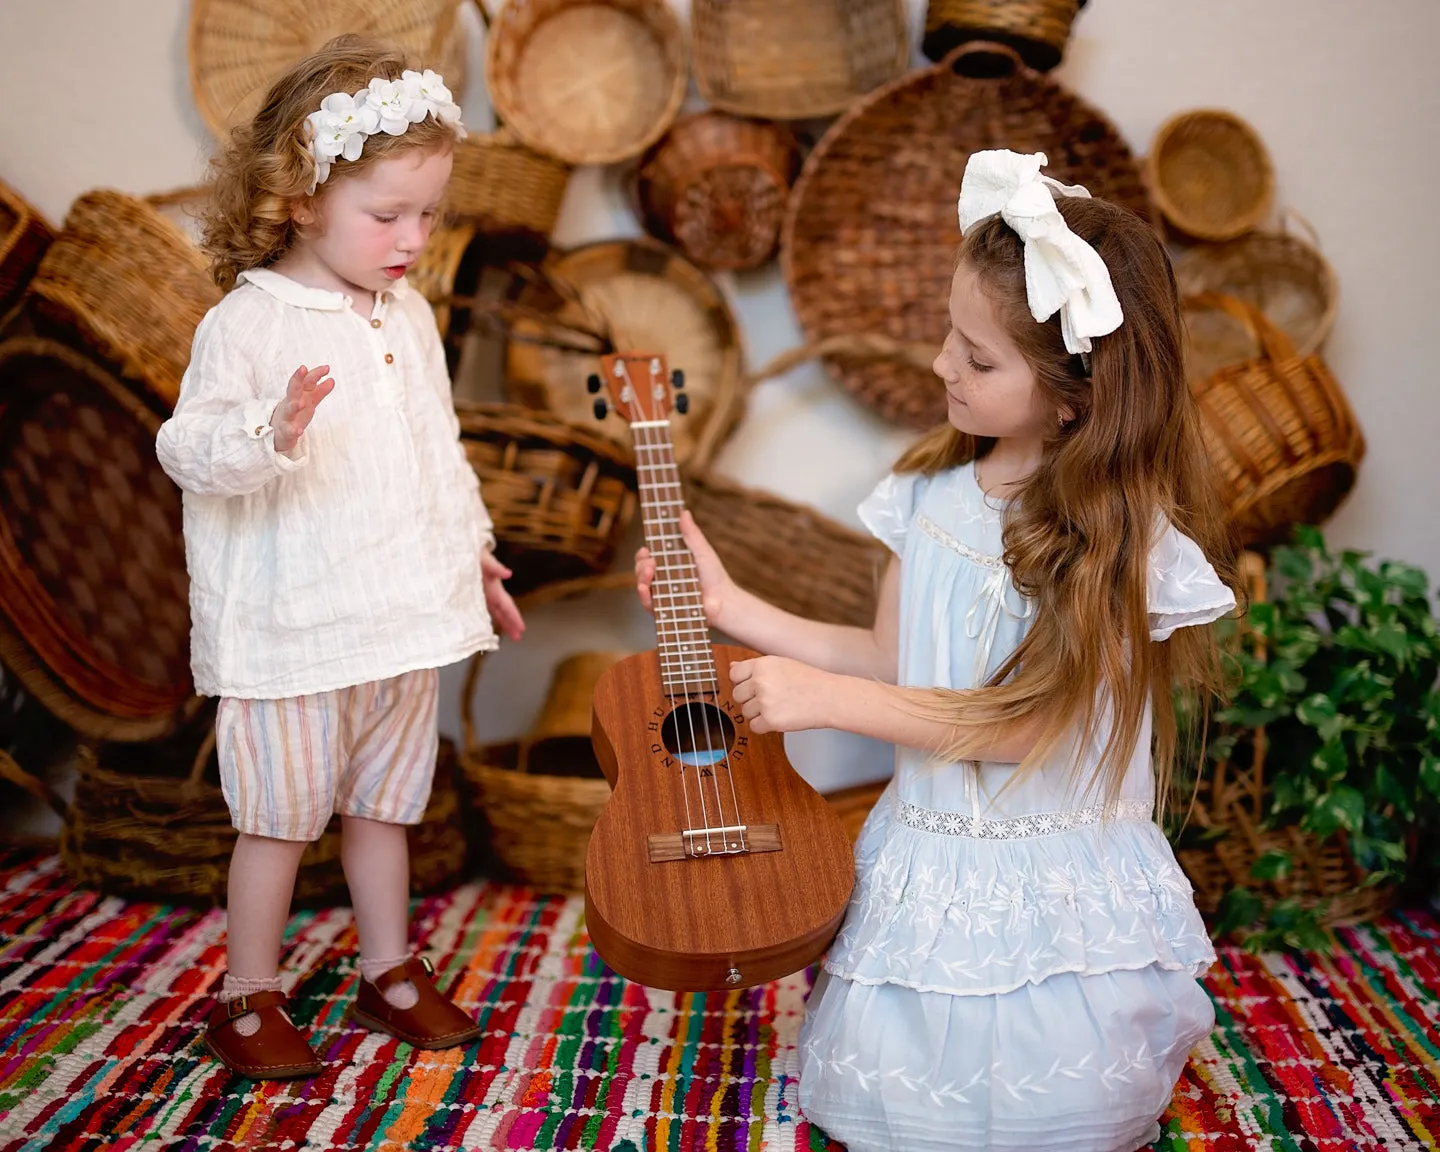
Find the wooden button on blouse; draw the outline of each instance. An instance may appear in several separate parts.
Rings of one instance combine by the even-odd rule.
[[[393,364],[394,360],[394,356],[390,353],[386,353],[384,359],[386,364]]]

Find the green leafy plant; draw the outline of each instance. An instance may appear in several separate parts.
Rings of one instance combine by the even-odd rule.
[[[1440,842],[1440,642],[1426,574],[1412,565],[1391,561],[1372,564],[1364,552],[1330,552],[1319,529],[1303,528],[1271,557],[1267,598],[1250,604],[1244,625],[1228,646],[1234,679],[1229,705],[1215,714],[1208,745],[1211,762],[1237,763],[1254,754],[1255,729],[1263,729],[1265,799],[1259,828],[1268,832],[1295,829],[1304,837],[1271,838],[1250,867],[1249,883],[1233,885],[1220,903],[1216,932],[1242,930],[1250,947],[1325,947],[1328,901],[1287,890],[1300,871],[1294,843],[1341,844],[1362,874],[1361,884],[1394,886],[1404,899],[1434,893]]]

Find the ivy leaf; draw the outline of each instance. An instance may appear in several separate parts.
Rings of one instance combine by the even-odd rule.
[[[1286,878],[1290,874],[1293,864],[1293,860],[1289,852],[1283,850],[1271,849],[1262,854],[1251,867],[1250,874],[1254,879],[1269,881]]]
[[[1419,783],[1435,798],[1440,800],[1440,753],[1428,753],[1422,758],[1419,769]]]
[[[1300,825],[1323,839],[1342,829],[1352,833],[1361,829],[1365,812],[1365,797],[1359,790],[1347,785],[1339,785],[1318,800],[1302,820]]]
[[[1253,924],[1260,920],[1265,910],[1265,901],[1251,889],[1236,887],[1228,890],[1222,898],[1218,909],[1215,930],[1217,936],[1222,936]]]

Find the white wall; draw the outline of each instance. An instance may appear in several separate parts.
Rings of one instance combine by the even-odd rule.
[[[1419,563],[1440,579],[1440,524],[1433,507],[1440,480],[1440,393],[1433,368],[1440,292],[1437,131],[1440,101],[1433,56],[1440,39],[1440,2],[1409,0],[1357,5],[1349,0],[1093,0],[1080,17],[1059,79],[1109,114],[1139,155],[1166,116],[1195,106],[1229,106],[1257,127],[1271,151],[1278,177],[1278,204],[1293,206],[1312,222],[1341,283],[1341,308],[1326,355],[1357,411],[1371,448],[1355,492],[1330,527],[1335,542]],[[5,47],[7,94],[0,120],[0,175],[58,223],[74,195],[103,184],[139,194],[191,184],[201,173],[209,140],[190,99],[185,37],[188,3],[179,0],[0,0],[0,46]],[[853,508],[908,438],[863,410],[813,366],[757,389],[747,418],[717,460],[720,470],[855,523]],[[492,658],[480,685],[480,732],[485,737],[515,736],[530,724],[555,659],[573,649],[650,643],[647,621],[631,604],[612,598],[605,607],[570,605],[536,614],[527,641]],[[778,272],[720,278],[741,320],[751,367],[801,341]],[[614,173],[584,169],[572,182],[555,240],[562,244],[639,233]],[[889,759],[884,749],[830,733],[792,742],[796,764],[821,786],[885,773]],[[472,125],[486,124],[478,23],[474,21],[465,109]],[[448,673],[442,726],[455,732],[459,674]],[[909,0],[917,46],[924,0]]]

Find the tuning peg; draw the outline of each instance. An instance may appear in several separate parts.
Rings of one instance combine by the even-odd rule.
[[[595,373],[590,373],[586,381],[587,391],[593,394],[600,392],[602,385],[601,377]]]
[[[671,370],[671,383],[673,388],[677,390],[683,389],[685,385],[685,377],[682,369],[677,368]]]
[[[675,397],[675,408],[682,415],[688,412],[689,401],[689,397],[688,393],[681,393]]]
[[[604,420],[608,413],[608,404],[604,397],[598,397],[594,402],[593,408],[595,416],[597,420]]]

